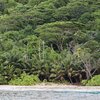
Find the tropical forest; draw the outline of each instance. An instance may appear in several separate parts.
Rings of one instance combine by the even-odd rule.
[[[46,82],[59,83],[84,85],[93,86],[100,86],[100,1],[98,0],[0,0],[0,85],[32,85],[37,84],[42,82]]]

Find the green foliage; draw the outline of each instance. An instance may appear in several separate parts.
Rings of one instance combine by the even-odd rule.
[[[27,75],[26,73],[22,73],[24,74],[21,74],[21,76],[15,79],[13,79],[10,81],[9,82],[10,85],[34,85],[38,83],[40,83],[40,81],[38,77],[33,75]]]
[[[26,4],[28,3],[28,0],[14,0],[19,3]]]
[[[88,80],[88,81],[86,85],[89,86],[100,86],[100,75],[97,75],[92,78],[93,79]]]
[[[82,80],[81,83],[81,85],[85,86],[88,82],[88,80]]]
[[[57,19],[55,20],[78,20],[76,19],[80,18],[81,15],[88,11],[87,4],[80,2],[75,1],[75,2],[68,3],[66,6],[63,6],[56,10],[55,15],[54,13],[54,17]]]
[[[29,0],[28,4],[32,6],[35,6],[41,3],[42,2],[47,1],[45,0]]]
[[[1,75],[0,76],[0,85],[5,84],[7,84],[7,80]]]
[[[77,23],[73,22],[75,23],[69,22],[55,22],[53,23],[45,24],[41,26],[38,27],[35,31],[35,32],[39,33],[41,38],[46,42],[49,44],[55,44],[57,47],[59,51],[63,50],[66,44],[64,43],[68,42],[67,43],[71,41],[73,37],[73,36],[75,33],[76,32],[83,27],[83,25],[79,23],[75,22]]]
[[[100,74],[100,9],[100,4],[99,0],[0,0],[0,84],[8,84],[10,80],[14,84],[18,81],[20,85],[25,84],[26,85],[31,84],[31,80],[33,83],[33,75],[38,76],[41,81],[54,82],[61,82],[68,81],[72,83],[80,82],[82,80],[88,79],[92,78],[94,74]],[[22,72],[25,72],[24,76],[26,76],[25,81],[22,81],[21,76]],[[28,84],[26,81],[29,77],[30,80]],[[81,82],[85,84],[85,81]]]

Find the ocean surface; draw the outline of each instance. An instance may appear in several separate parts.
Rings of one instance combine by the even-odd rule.
[[[21,91],[19,90],[20,91],[16,90],[15,91],[11,90],[13,91],[9,90],[11,91],[0,90],[0,100],[100,100],[100,91],[92,91],[94,92],[90,91],[89,92],[85,91],[73,91],[75,90],[71,91],[63,89],[52,89],[48,90],[44,89],[46,90],[39,89],[41,90],[37,89],[39,90],[24,90],[26,91],[22,90]]]

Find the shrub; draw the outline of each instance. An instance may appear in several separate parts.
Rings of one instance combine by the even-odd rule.
[[[82,79],[81,84],[85,86],[87,84],[88,80],[83,80]]]
[[[80,83],[82,83],[82,85],[91,86],[100,86],[100,75],[95,75],[92,79],[88,80],[84,80]]]
[[[5,77],[0,74],[0,85],[5,84],[7,84],[7,79],[6,81]]]
[[[13,79],[8,83],[11,85],[35,85],[35,84],[40,82],[39,78],[36,76],[32,75],[28,75],[25,73],[21,74],[21,76],[19,78]]]
[[[88,86],[100,86],[100,75],[95,75],[94,77],[89,80],[83,80],[82,79],[81,84],[85,86],[85,85]]]

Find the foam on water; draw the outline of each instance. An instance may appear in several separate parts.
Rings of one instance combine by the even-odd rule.
[[[89,90],[83,89],[85,90],[79,89],[74,89],[58,88],[59,89],[55,88],[51,89],[49,88],[45,88],[41,89],[35,88],[35,89],[31,87],[32,88],[24,88],[26,87],[21,88],[15,87],[9,88],[5,87],[5,88],[0,89],[0,100],[100,100],[100,90],[95,90],[93,89]]]

